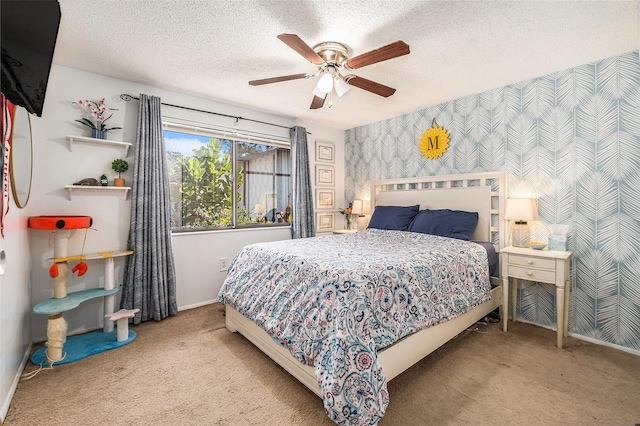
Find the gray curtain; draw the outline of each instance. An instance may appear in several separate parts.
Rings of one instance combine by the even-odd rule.
[[[313,208],[313,200],[309,162],[309,157],[307,139],[307,133],[304,127],[296,126],[290,129],[292,165],[292,201],[293,219],[291,228],[292,232],[292,238],[305,238],[315,236],[315,232]]]
[[[139,101],[139,110],[131,200],[131,213],[128,248],[134,251],[134,255],[127,257],[121,301],[121,309],[140,309],[133,319],[134,325],[151,319],[160,320],[177,313],[174,260],[172,250],[170,223],[170,207],[168,174],[165,158],[160,98],[141,94]]]

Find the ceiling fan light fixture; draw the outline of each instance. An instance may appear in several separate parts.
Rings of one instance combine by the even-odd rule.
[[[324,98],[326,95],[326,93],[325,93],[320,90],[319,89],[317,85],[316,85],[313,90],[312,92],[314,96],[321,98]]]
[[[410,53],[409,45],[400,40],[362,54],[352,57],[351,50],[347,45],[336,42],[325,42],[317,44],[312,48],[296,34],[278,34],[278,38],[292,49],[317,67],[317,72],[310,74],[302,73],[249,81],[249,85],[256,86],[292,80],[320,77],[313,91],[314,96],[309,109],[321,109],[328,97],[328,107],[332,107],[333,90],[339,98],[349,91],[352,86],[386,98],[394,94],[397,90],[371,80],[353,75],[341,76],[342,71],[362,68],[367,66],[399,57]]]
[[[317,87],[318,90],[325,94],[331,92],[333,89],[333,78],[331,74],[329,73],[325,73],[320,79],[318,82]]]
[[[350,85],[341,78],[337,77],[339,78],[335,78],[334,83],[334,89],[338,97],[342,96],[350,90]]]

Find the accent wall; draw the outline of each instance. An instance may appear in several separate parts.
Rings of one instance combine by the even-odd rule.
[[[440,104],[387,120],[348,130],[345,135],[345,199],[369,199],[371,182],[382,179],[507,170],[510,198],[538,198],[540,221],[533,225],[532,238],[546,240],[550,223],[570,225],[569,249],[573,251],[569,324],[569,332],[587,339],[636,352],[640,351],[640,155],[640,59],[636,51]],[[519,280],[517,318],[555,329],[555,289],[550,285]],[[437,160],[428,160],[421,155],[418,145],[422,133],[430,127],[433,119],[448,130],[451,139],[448,151]]]

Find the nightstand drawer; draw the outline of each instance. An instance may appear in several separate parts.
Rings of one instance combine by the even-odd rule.
[[[552,259],[548,259],[538,258],[527,256],[509,255],[509,265],[517,265],[532,268],[544,269],[555,270],[556,266],[556,262]]]
[[[522,266],[514,266],[510,264],[508,269],[508,273],[510,277],[518,278],[533,281],[545,282],[550,283],[554,283],[556,278],[555,269],[551,270],[542,270],[530,268]]]

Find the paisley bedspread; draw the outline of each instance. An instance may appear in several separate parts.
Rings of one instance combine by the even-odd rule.
[[[245,247],[232,261],[218,299],[254,321],[302,363],[314,366],[328,416],[336,423],[347,425],[374,425],[383,417],[389,401],[385,377],[377,361],[377,351],[416,331],[455,318],[490,299],[490,286],[486,250],[481,246],[471,242],[418,233],[368,229],[357,233],[255,244]]]

